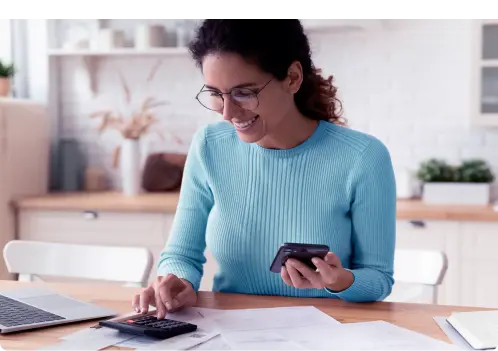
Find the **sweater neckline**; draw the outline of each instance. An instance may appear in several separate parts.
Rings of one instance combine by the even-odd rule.
[[[298,145],[292,148],[284,149],[277,149],[265,148],[261,146],[256,143],[251,143],[251,147],[258,152],[269,156],[278,157],[290,157],[301,153],[316,144],[321,138],[326,128],[327,121],[319,120],[317,126],[313,133],[304,141]]]

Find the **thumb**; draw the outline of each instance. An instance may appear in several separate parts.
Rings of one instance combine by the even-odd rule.
[[[328,252],[324,260],[329,265],[337,267],[342,268],[342,265],[339,257],[335,254],[331,252]]]
[[[172,303],[172,308],[171,312],[173,312],[183,307],[187,306],[191,306],[195,304],[196,302],[196,294],[194,290],[189,288],[190,287],[185,287],[182,291],[178,292],[173,298]]]

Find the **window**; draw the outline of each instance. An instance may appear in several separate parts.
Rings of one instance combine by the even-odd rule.
[[[11,61],[12,57],[11,34],[11,19],[0,19],[0,59],[9,62]]]

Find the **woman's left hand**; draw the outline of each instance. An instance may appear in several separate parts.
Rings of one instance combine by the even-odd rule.
[[[281,276],[283,280],[287,285],[303,289],[315,288],[320,289],[327,288],[333,291],[341,291],[346,289],[351,286],[354,280],[353,274],[349,271],[343,268],[339,257],[333,253],[329,252],[323,260],[317,257],[313,258],[312,261],[317,268],[315,271],[305,264],[296,259],[291,258],[287,260],[281,271]]]

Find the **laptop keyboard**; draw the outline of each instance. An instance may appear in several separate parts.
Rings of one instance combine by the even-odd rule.
[[[62,317],[48,312],[2,295],[0,295],[0,324],[6,327],[10,327],[29,324],[66,319]]]

